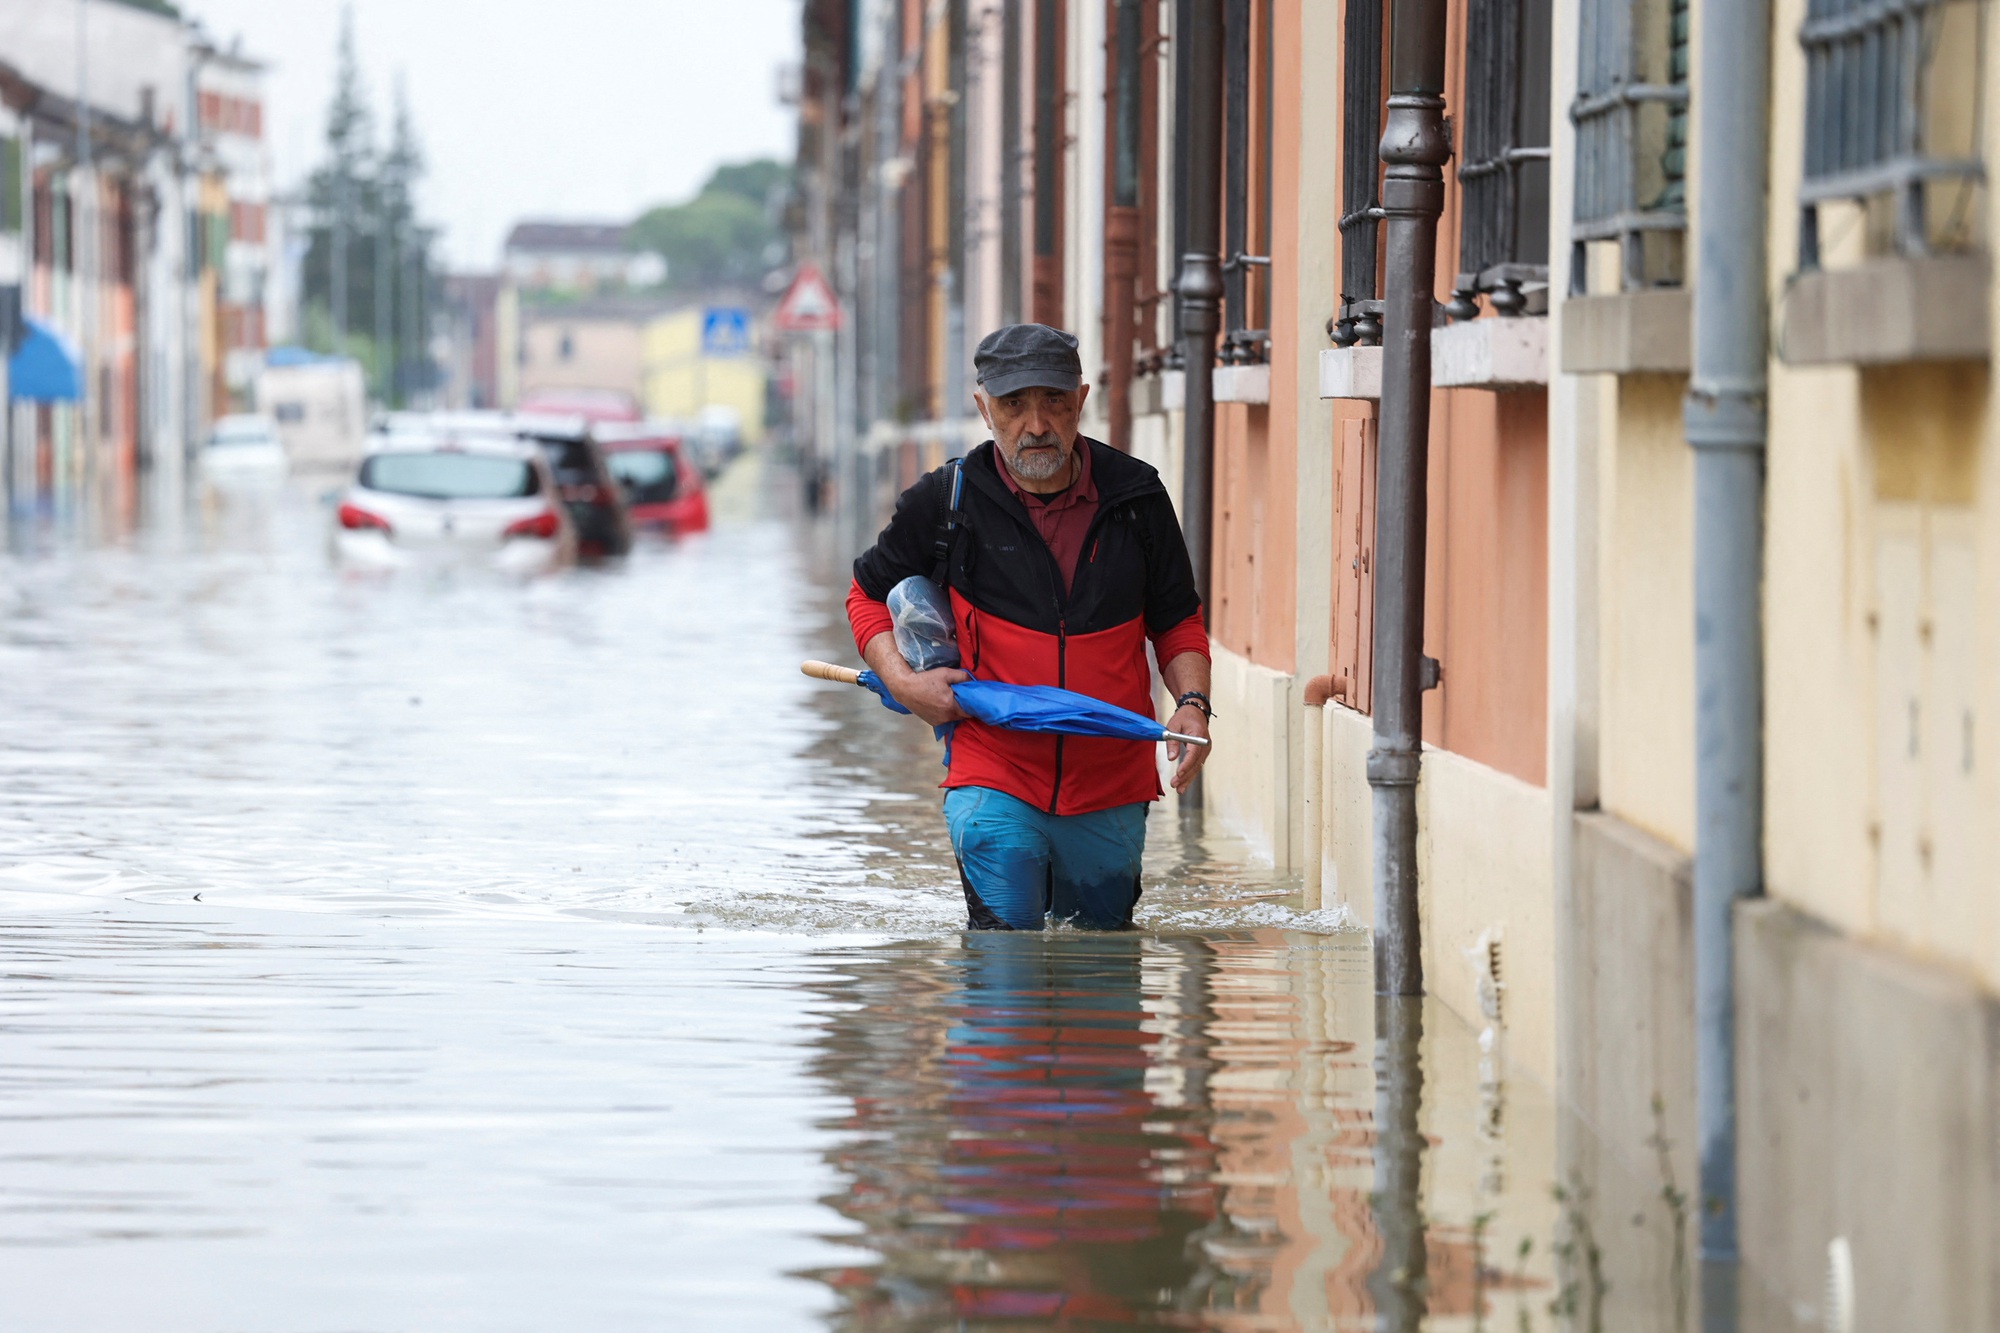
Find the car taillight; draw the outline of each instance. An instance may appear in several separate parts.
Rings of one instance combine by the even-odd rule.
[[[560,521],[555,511],[549,510],[509,525],[503,532],[504,538],[527,537],[545,540],[555,539],[560,529]]]
[[[352,503],[342,503],[337,510],[337,520],[343,528],[350,530],[378,530],[386,534],[391,531],[390,524],[379,516]]]

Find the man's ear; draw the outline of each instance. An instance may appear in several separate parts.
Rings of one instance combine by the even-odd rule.
[[[995,429],[986,395],[981,391],[975,389],[973,396],[975,404],[985,424],[989,431]]]
[[[1078,390],[1077,405],[1077,410],[1080,414],[1088,397],[1091,386],[1087,383],[1081,383]]]

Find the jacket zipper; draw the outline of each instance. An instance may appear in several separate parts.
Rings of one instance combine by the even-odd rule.
[[[1059,733],[1056,737],[1055,772],[1048,812],[1052,815],[1056,814],[1062,782],[1065,737]],[[1058,686],[1066,689],[1066,618],[1059,613],[1058,630]]]
[[[1051,578],[1053,601],[1058,613],[1058,686],[1067,689],[1066,642],[1066,598],[1061,585],[1061,570],[1056,567],[1054,555],[1045,548],[1043,552]],[[1082,577],[1083,565],[1094,565],[1101,534],[1099,529],[1116,506],[1125,503],[1128,497],[1120,494],[1115,504],[1101,498],[1098,510],[1085,534],[1089,547],[1087,558],[1081,560],[1077,576]],[[1059,734],[1056,738],[1055,772],[1047,814],[1056,814],[1062,784],[1065,737]],[[1040,531],[1023,515],[1016,519],[1040,542]]]

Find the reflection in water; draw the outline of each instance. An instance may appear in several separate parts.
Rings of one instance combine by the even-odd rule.
[[[817,1070],[854,1105],[834,1160],[851,1182],[834,1207],[859,1224],[881,1264],[821,1274],[843,1298],[839,1328],[932,1329],[949,1320],[1032,1320],[1131,1325],[1147,1311],[1187,1308],[1218,1280],[1199,1241],[1213,1232],[1218,1208],[1205,1086],[1198,941],[1152,941],[1133,934],[1039,937],[999,933],[968,936],[961,945],[914,948],[923,966],[863,966],[850,971],[839,991],[855,1008],[836,1018]],[[1162,1045],[1179,1053],[1170,1087],[1149,1052]]]
[[[857,1229],[831,1238],[863,1252],[853,1263],[811,1273],[837,1296],[836,1330],[1063,1329],[1146,1326],[1309,1333],[1491,1327],[1504,1306],[1507,1328],[1535,1327],[1548,1292],[1540,1253],[1502,1273],[1482,1264],[1478,1245],[1548,1234],[1546,1213],[1463,1172],[1492,1151],[1478,1133],[1480,1064],[1472,1034],[1416,1001],[1374,1007],[1366,944],[1258,930],[1183,936],[1002,934],[835,952],[820,983],[825,1017],[812,1072],[845,1106],[828,1159],[843,1183],[826,1202]],[[1376,1035],[1372,1070],[1366,1051],[1372,1016]]]
[[[1413,1333],[1421,1327],[1426,1308],[1427,1252],[1421,1191],[1424,1142],[1420,1121],[1423,1081],[1421,1062],[1422,1004],[1421,998],[1385,996],[1376,998],[1376,1094],[1373,1211],[1383,1247],[1380,1262],[1369,1284],[1384,1333]]]

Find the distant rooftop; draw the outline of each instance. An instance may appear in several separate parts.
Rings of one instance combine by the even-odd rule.
[[[543,221],[526,221],[515,224],[504,245],[509,252],[543,252],[573,254],[587,252],[624,253],[628,226],[623,223],[594,223]]]

